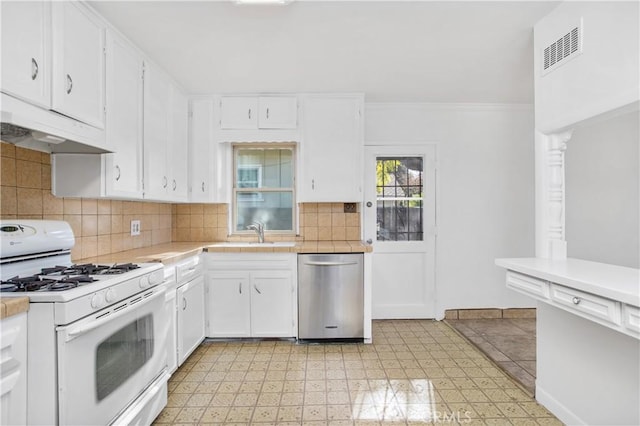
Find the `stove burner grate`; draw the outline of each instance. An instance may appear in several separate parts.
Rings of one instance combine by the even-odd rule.
[[[42,275],[107,275],[120,274],[139,268],[139,266],[131,263],[108,265],[100,265],[87,263],[89,264],[76,264],[69,266],[57,266],[48,268],[44,268],[40,271]]]
[[[14,277],[0,283],[0,291],[5,292],[21,292],[42,291],[46,291],[51,285],[56,283],[57,281],[53,279],[44,279],[38,276],[31,276],[22,278],[18,277]]]

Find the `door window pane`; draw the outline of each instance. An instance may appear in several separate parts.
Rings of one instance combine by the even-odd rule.
[[[423,241],[423,203],[424,199],[423,178],[423,157],[377,157],[376,163],[377,199],[377,241]]]

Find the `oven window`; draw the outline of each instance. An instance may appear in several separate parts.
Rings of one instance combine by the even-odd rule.
[[[104,399],[141,368],[153,355],[154,347],[153,324],[153,316],[149,314],[132,322],[116,332],[99,344],[96,354],[96,389],[98,401]]]

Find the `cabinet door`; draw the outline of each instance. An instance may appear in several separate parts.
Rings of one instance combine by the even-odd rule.
[[[49,52],[46,45],[50,28],[50,2],[40,1],[32,2],[0,2],[1,21],[1,91],[10,94],[46,108],[50,108],[50,85]]]
[[[201,343],[204,338],[204,276],[199,276],[188,283],[183,285],[177,289],[177,301],[178,305],[177,318],[178,354],[178,365],[181,365],[185,360],[196,348]]]
[[[293,308],[292,302],[294,289],[292,271],[260,271],[252,273],[251,286],[251,336],[256,337],[294,337]]]
[[[52,62],[53,68],[52,91],[52,109],[81,121],[99,128],[104,128],[104,24],[79,2],[52,2],[52,33],[53,49]]]
[[[173,84],[171,87],[171,126],[169,140],[168,139],[170,156],[168,159],[168,166],[170,170],[170,178],[169,199],[172,201],[188,201],[188,175],[187,171],[188,151],[188,100]]]
[[[0,348],[2,355],[2,369],[0,369],[0,424],[7,425],[23,425],[27,423],[27,313],[23,313],[0,320]]]
[[[297,126],[297,97],[277,97],[259,97],[259,128],[266,129],[295,129]]]
[[[209,274],[208,291],[208,330],[207,337],[249,337],[251,324],[250,317],[250,296],[249,277],[247,273],[231,272],[227,273],[221,272],[213,272]]]
[[[214,100],[209,99],[195,99],[191,100],[189,152],[189,158],[190,202],[213,202],[214,175],[213,171],[215,162],[214,135],[213,121],[214,113]]]
[[[303,157],[302,172],[303,177],[300,188],[300,202],[357,202],[361,200],[363,143],[361,113],[364,99],[360,96],[344,96],[340,97],[324,96],[310,96],[304,100],[304,134],[301,148]]]
[[[167,149],[168,145],[170,112],[170,82],[163,72],[156,68],[145,63],[144,78],[144,190],[144,197],[148,199],[167,200],[168,194],[169,178],[167,168]]]
[[[143,113],[143,60],[129,43],[108,31],[107,36],[107,82],[106,101],[107,105],[106,132],[107,145],[113,150],[114,154],[105,154],[105,168],[106,196],[113,196],[127,198],[142,198],[142,178]]]
[[[258,126],[258,98],[254,97],[226,96],[221,98],[220,104],[221,112],[220,127],[223,129],[256,129]]]

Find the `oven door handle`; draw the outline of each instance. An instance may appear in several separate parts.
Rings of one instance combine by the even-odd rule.
[[[127,314],[134,310],[144,306],[150,303],[157,298],[164,295],[164,289],[159,289],[152,295],[147,297],[143,300],[132,304],[130,303],[125,307],[101,317],[97,320],[92,320],[83,324],[72,325],[64,329],[66,336],[65,341],[67,342],[79,336],[102,326],[107,323]]]

